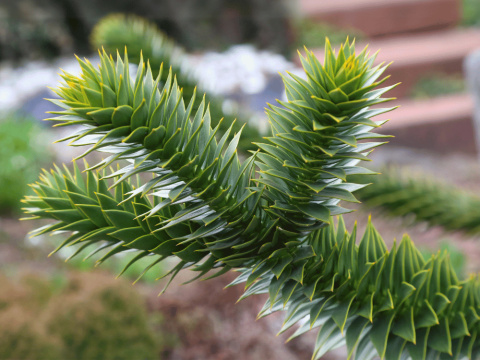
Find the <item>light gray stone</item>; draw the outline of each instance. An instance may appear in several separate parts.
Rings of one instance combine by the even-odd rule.
[[[465,60],[464,65],[464,69],[467,82],[471,93],[474,100],[474,114],[473,118],[475,131],[475,135],[477,148],[477,154],[480,155],[480,49],[479,49],[468,56]]]

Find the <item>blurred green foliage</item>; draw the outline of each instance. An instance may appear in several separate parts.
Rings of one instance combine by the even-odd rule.
[[[22,117],[16,114],[0,116],[0,213],[9,213],[16,212],[20,206],[20,200],[25,194],[29,184],[35,180],[42,164],[46,164],[50,162],[52,157],[48,150],[48,144],[49,142],[40,126],[32,119]]]
[[[476,0],[463,0],[462,15],[462,24],[466,26],[480,26],[480,1]]]
[[[410,97],[414,99],[426,99],[446,95],[461,93],[466,92],[466,86],[464,78],[461,74],[432,74],[420,79],[410,92]]]
[[[302,19],[296,22],[297,36],[295,46],[299,49],[303,49],[303,47],[311,48],[319,48],[323,49],[325,46],[325,39],[328,38],[333,45],[338,45],[344,42],[346,37],[352,39],[356,39],[356,41],[363,40],[365,37],[359,30],[342,28],[329,24],[307,19]]]
[[[59,359],[84,360],[107,360],[158,359],[161,345],[158,334],[152,331],[153,327],[159,325],[150,323],[143,300],[129,285],[121,281],[112,281],[111,276],[97,273],[74,273],[59,289],[58,282],[33,275],[13,280],[1,277],[0,298],[0,360],[55,360]]]

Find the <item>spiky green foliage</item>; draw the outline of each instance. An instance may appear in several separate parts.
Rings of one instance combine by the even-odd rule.
[[[361,160],[369,160],[367,154],[383,142],[366,142],[362,140],[384,138],[389,136],[374,133],[370,131],[386,121],[371,121],[371,117],[382,114],[393,109],[389,108],[369,109],[370,106],[382,103],[391,99],[380,97],[392,87],[373,90],[387,78],[378,81],[386,67],[372,67],[375,56],[369,57],[365,49],[356,57],[353,46],[347,43],[341,47],[337,58],[327,41],[325,61],[323,67],[312,53],[307,52],[307,58],[300,57],[307,77],[306,81],[292,74],[284,78],[288,102],[278,101],[282,107],[272,106],[267,111],[272,129],[272,136],[267,138],[268,142],[258,145],[263,152],[259,153],[257,164],[260,169],[259,183],[264,185],[264,196],[270,203],[267,210],[274,219],[278,219],[281,227],[295,233],[309,232],[328,223],[329,215],[338,215],[349,211],[337,206],[339,201],[358,202],[351,193],[364,186],[347,182],[346,175],[372,174],[370,170],[357,166]]]
[[[390,110],[369,107],[387,100],[380,97],[388,89],[377,89],[384,66],[373,67],[373,59],[365,50],[356,55],[353,44],[347,42],[336,55],[328,43],[323,66],[309,51],[302,61],[308,79],[303,80],[293,75],[285,78],[288,100],[267,110],[273,133],[250,158],[240,163],[236,153],[240,132],[228,143],[229,131],[217,141],[218,127],[211,129],[210,112],[203,102],[194,114],[192,99],[186,107],[181,91],[171,73],[163,85],[142,62],[134,81],[128,73],[128,59],[114,60],[103,53],[99,71],[87,62],[79,61],[84,72],[79,78],[64,73],[65,83],[56,91],[63,100],[52,100],[62,109],[54,119],[64,126],[81,125],[80,130],[68,137],[73,145],[90,145],[86,153],[96,150],[107,152],[109,156],[88,170],[103,168],[120,159],[129,160],[131,164],[108,175],[116,179],[112,186],[120,195],[104,195],[121,203],[119,211],[103,209],[100,198],[84,189],[81,195],[106,215],[78,218],[83,211],[77,200],[53,201],[49,197],[60,199],[62,189],[82,181],[80,176],[65,175],[67,180],[61,182],[63,171],[57,170],[37,184],[37,195],[26,199],[31,208],[27,210],[38,218],[51,218],[61,209],[74,217],[42,231],[68,230],[68,223],[87,220],[90,227],[72,229],[80,247],[87,232],[105,230],[104,237],[96,235],[90,245],[98,248],[119,243],[116,232],[135,227],[145,231],[128,238],[128,247],[152,253],[164,243],[174,245],[163,256],[176,255],[182,260],[174,271],[191,266],[202,275],[218,267],[217,275],[234,267],[242,273],[233,284],[245,283],[245,297],[268,292],[269,298],[260,316],[285,309],[286,317],[282,332],[306,318],[294,336],[319,327],[313,358],[318,359],[329,350],[346,343],[351,357],[355,351],[355,359],[373,359],[377,354],[386,359],[472,358],[479,351],[476,339],[479,328],[479,285],[476,276],[460,283],[451,267],[446,254],[440,254],[425,262],[408,237],[390,251],[370,223],[357,247],[355,229],[347,233],[341,217],[336,227],[331,216],[348,211],[338,205],[340,201],[356,201],[351,192],[362,186],[346,182],[347,175],[370,173],[356,164],[380,143],[362,141],[380,136],[370,131],[383,123],[369,119]],[[139,172],[152,172],[153,179],[129,191],[126,179]],[[98,216],[109,224],[96,228],[91,225]],[[151,205],[142,201],[147,195],[158,199]],[[143,205],[140,211],[134,212],[139,203]],[[108,229],[116,223],[121,229]],[[161,240],[156,233],[167,234]]]
[[[320,328],[314,355],[318,359],[327,351],[346,343],[351,357],[356,347],[355,359],[370,359],[378,353],[384,354],[386,359],[399,359],[402,351],[416,359],[452,352],[458,358],[462,353],[472,360],[479,349],[474,348],[478,329],[479,281],[473,277],[466,281],[459,281],[452,270],[447,253],[437,254],[426,262],[407,236],[389,252],[377,231],[370,223],[357,247],[355,227],[349,234],[340,218],[338,227],[330,226],[314,232],[298,246],[293,246],[278,259],[268,258],[252,267],[241,270],[241,275],[232,284],[248,283],[244,298],[254,294],[269,293],[269,298],[259,316],[263,317],[277,311],[286,310],[282,333],[304,318],[308,320],[299,327],[292,338],[312,329]],[[195,255],[171,237],[175,234],[165,230],[160,237],[151,229],[169,213],[143,221],[134,218],[138,212],[147,210],[153,205],[137,196],[132,203],[117,204],[125,199],[122,192],[131,189],[127,181],[112,194],[107,190],[106,180],[100,180],[90,172],[82,178],[77,167],[74,175],[65,169],[45,173],[37,184],[33,186],[37,195],[29,197],[24,201],[32,206],[28,212],[38,218],[50,218],[58,221],[38,231],[42,233],[54,231],[73,231],[72,236],[59,246],[77,246],[76,255],[85,251],[88,258],[98,252],[103,252],[98,262],[102,262],[117,253],[133,249],[137,252],[131,262],[145,256],[152,256],[152,262],[146,271],[168,256],[178,256],[183,260],[172,271],[176,272],[190,262]],[[209,267],[200,265],[193,269],[202,272]],[[93,252],[86,251],[93,246]]]
[[[66,246],[78,248],[69,258],[70,259],[88,251],[85,259],[101,254],[97,261],[98,265],[118,253],[135,250],[135,254],[122,271],[121,275],[137,261],[145,257],[151,258],[151,262],[140,276],[167,257],[175,256],[181,261],[171,270],[163,275],[177,274],[180,269],[191,266],[193,258],[200,260],[209,254],[195,252],[196,247],[192,247],[176,239],[180,233],[193,233],[198,227],[193,222],[159,231],[157,225],[171,218],[182,208],[179,204],[164,208],[146,219],[140,215],[158,205],[158,197],[153,197],[153,204],[148,198],[138,195],[127,201],[128,195],[134,188],[128,180],[123,182],[113,191],[109,191],[107,179],[100,179],[97,173],[89,172],[83,178],[80,170],[75,162],[73,174],[65,167],[61,169],[57,167],[50,172],[44,171],[37,183],[31,185],[35,195],[25,197],[23,202],[32,207],[23,210],[34,218],[54,220],[56,222],[34,230],[31,235],[36,236],[52,232],[72,232],[72,235],[59,244],[52,254]]]
[[[367,206],[376,207],[383,209],[382,214],[404,217],[409,216],[416,222],[423,222],[433,226],[439,226],[449,231],[462,231],[469,234],[480,234],[480,199],[474,194],[440,182],[425,175],[418,174],[409,176],[398,169],[392,169],[382,170],[382,174],[371,178],[372,185],[359,191],[358,196]]]
[[[195,92],[198,82],[192,74],[186,63],[184,50],[167,37],[155,24],[135,15],[112,14],[102,18],[92,31],[91,39],[92,47],[96,49],[103,48],[110,54],[115,55],[118,51],[122,52],[127,46],[130,59],[133,63],[139,63],[142,56],[150,64],[154,78],[158,76],[158,71],[161,65],[166,69],[171,68],[174,75],[177,79],[178,84],[183,90],[183,98],[187,103],[195,95],[194,112],[202,102],[203,93]],[[239,131],[244,123],[243,139],[239,142],[239,150],[246,151],[257,148],[251,143],[262,139],[258,129],[255,125],[250,124],[246,113],[233,114],[225,113],[222,108],[224,102],[220,97],[206,94],[212,116],[212,123],[215,127],[221,118],[225,118],[220,128],[220,132],[225,132],[235,120],[235,116],[239,118],[233,128],[234,133]],[[167,80],[168,72],[163,72],[161,78],[162,83]]]

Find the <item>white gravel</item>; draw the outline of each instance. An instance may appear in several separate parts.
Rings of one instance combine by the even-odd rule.
[[[287,70],[297,73],[298,69],[281,55],[266,51],[261,51],[250,45],[237,45],[222,53],[214,52],[207,52],[201,55],[192,55],[187,58],[187,63],[190,67],[193,75],[199,79],[200,87],[215,94],[226,95],[241,93],[248,95],[256,94],[262,92],[267,85],[269,79]],[[30,62],[20,66],[14,66],[10,63],[0,64],[0,111],[5,112],[19,108],[29,99],[44,91],[48,87],[55,87],[60,80],[59,73],[63,70],[75,74],[80,73],[80,68],[73,54],[71,57],[61,58],[53,62]],[[88,57],[93,64],[98,63],[98,55]]]
[[[208,52],[196,57],[192,56],[190,62],[194,75],[198,78],[204,89],[213,93],[225,95],[240,91],[246,94],[255,94],[264,90],[270,77],[276,76],[278,72],[283,72],[296,69],[294,64],[288,61],[281,55],[266,51],[261,51],[250,45],[237,45],[222,53],[214,52]]]
[[[74,56],[66,58],[61,58],[53,62],[48,62],[40,61],[30,62],[20,66],[14,66],[10,63],[6,63],[0,64],[0,112],[6,112],[11,111],[21,107],[23,103],[29,99],[44,91],[48,87],[55,87],[60,80],[59,74],[62,69],[68,72],[76,74],[80,72],[80,68]],[[98,57],[94,57],[91,61],[98,62]]]

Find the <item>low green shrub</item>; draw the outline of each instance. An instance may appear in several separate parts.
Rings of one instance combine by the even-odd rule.
[[[410,97],[416,99],[426,99],[446,95],[448,95],[466,92],[466,84],[462,74],[453,75],[445,74],[439,73],[441,74],[431,74],[422,78],[415,84],[410,93]]]
[[[0,288],[0,359],[5,360],[61,360],[60,348],[61,344],[57,338],[49,336],[42,322],[38,320],[38,314],[40,314],[42,305],[51,298],[53,291],[51,284],[43,279],[36,276],[23,276],[20,281],[11,281],[7,278],[0,275],[0,282],[2,285]]]
[[[48,150],[48,139],[42,135],[43,132],[40,126],[31,119],[25,118],[15,114],[0,116],[0,161],[0,213],[8,213],[15,212],[19,207],[19,201],[25,194],[28,188],[28,184],[35,180],[37,174],[43,164],[48,164],[51,160],[51,155]]]
[[[107,360],[158,359],[158,351],[154,337],[148,326],[146,310],[142,300],[129,285],[120,282],[112,283],[110,276],[102,277],[92,274],[75,275],[62,294],[51,301],[46,312],[46,322],[50,333],[60,339],[64,345],[63,350],[64,359],[81,360]]]
[[[6,278],[1,278],[2,286],[0,290],[0,360],[55,360],[60,359],[83,360],[114,360],[158,359],[160,347],[152,327],[152,323],[148,320],[145,306],[142,299],[129,285],[122,281],[112,281],[111,276],[97,273],[74,273],[61,289],[56,288],[53,282],[34,276],[25,277],[20,281],[10,281]]]
[[[13,305],[6,311],[0,311],[0,359],[9,360],[61,360],[58,339],[50,337],[43,328],[29,315],[25,314],[25,309],[17,305]]]

